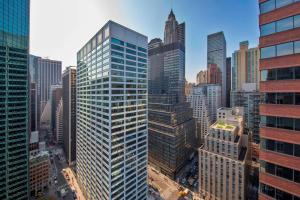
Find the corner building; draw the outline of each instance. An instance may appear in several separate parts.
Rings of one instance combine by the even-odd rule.
[[[0,3],[0,199],[11,200],[27,200],[29,197],[29,175],[28,169],[29,155],[28,148],[29,150],[28,140],[29,134],[28,132],[29,128],[29,72],[28,68],[29,45],[29,0],[1,0]]]
[[[134,200],[136,199],[143,200],[147,198],[147,140],[148,140],[147,113],[147,37],[121,25],[109,20],[100,30],[77,54],[78,62],[76,84],[77,92],[76,145],[77,173],[80,186],[87,199],[115,200],[119,199]]]
[[[279,199],[300,200],[300,0],[259,0],[260,11],[259,21],[260,31],[260,69],[261,75],[260,90],[265,96],[264,102],[260,106],[260,113],[261,119],[260,132],[261,146],[259,155],[261,164],[259,180],[260,182],[260,191],[259,200],[274,199]]]

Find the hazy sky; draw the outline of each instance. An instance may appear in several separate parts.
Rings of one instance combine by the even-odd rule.
[[[239,48],[239,41],[249,40],[251,47],[258,44],[259,31],[258,26],[258,5],[257,0],[148,0],[31,0],[31,33],[30,52],[35,55],[63,61],[63,68],[70,65],[76,65],[76,53],[106,22],[110,19],[148,36],[149,41],[156,37],[163,38],[164,24],[172,6],[179,23],[186,21],[186,77],[188,81],[195,81],[196,73],[202,69],[206,69],[206,57],[207,35],[222,30],[224,31],[227,44],[227,56],[231,56],[233,51]]]

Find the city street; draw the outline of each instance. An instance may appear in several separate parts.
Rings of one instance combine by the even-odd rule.
[[[76,177],[74,173],[70,167],[68,167],[63,170],[64,178],[67,180],[68,184],[73,191],[74,191],[78,200],[85,200],[85,199],[81,190],[80,189],[76,179]]]

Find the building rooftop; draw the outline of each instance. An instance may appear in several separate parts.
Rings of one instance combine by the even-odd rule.
[[[237,127],[235,126],[234,125],[225,123],[225,122],[218,121],[216,122],[212,125],[212,128],[225,130],[232,131]]]

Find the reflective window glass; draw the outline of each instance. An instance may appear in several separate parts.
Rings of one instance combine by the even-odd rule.
[[[295,119],[295,130],[300,131],[300,119]]]
[[[260,4],[260,11],[262,14],[270,11],[275,9],[275,0],[271,0]]]
[[[293,0],[276,0],[276,8],[279,8],[287,5],[293,3]]]
[[[265,102],[269,104],[276,104],[276,93],[267,93],[265,98]]]
[[[300,93],[295,93],[295,105],[300,105]]]
[[[300,27],[300,15],[296,15],[295,17],[294,15],[294,28]]]
[[[279,32],[291,29],[293,28],[293,17],[288,17],[290,18],[287,18],[277,21],[276,26],[276,31]]]
[[[294,72],[294,68],[284,68],[282,69],[277,69],[277,80],[280,80],[293,79]]]
[[[300,53],[300,41],[296,41],[295,43],[294,41],[294,53]]]
[[[293,42],[288,42],[290,43],[285,43],[278,45],[277,46],[277,56],[280,56],[293,54],[294,50],[293,52]]]
[[[282,117],[278,117],[277,120],[277,127],[280,128],[293,130],[294,126],[293,128],[293,119],[289,118]]]
[[[275,103],[280,104],[294,104],[294,97],[293,93],[278,93],[276,98],[277,100],[277,102]]]
[[[300,79],[300,67],[296,67],[295,70],[295,79]]]
[[[269,127],[276,127],[276,117],[273,117],[269,116],[267,117],[266,118],[266,126]]]
[[[266,24],[261,26],[260,28],[261,32],[261,36],[269,35],[270,34],[275,33],[276,29],[275,31],[275,24],[274,22],[272,23]]]
[[[261,48],[261,57],[262,59],[267,58],[275,57],[276,55],[275,48],[276,50],[275,46],[271,46],[269,47]]]

